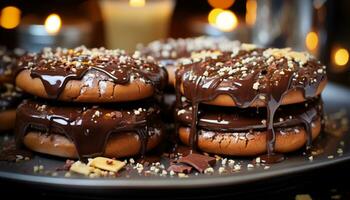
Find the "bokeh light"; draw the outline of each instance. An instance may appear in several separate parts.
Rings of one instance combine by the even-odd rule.
[[[220,12],[216,18],[216,19],[215,23],[217,28],[221,30],[226,32],[231,31],[236,28],[238,24],[238,20],[236,16],[233,12],[229,10],[225,10],[225,11]]]
[[[223,10],[218,8],[214,8],[216,9],[212,9],[209,14],[208,16],[208,20],[211,25],[215,26],[216,24],[216,20],[218,15],[222,12],[223,12]]]
[[[234,4],[235,0],[208,0],[208,2],[213,8],[217,8],[226,9],[230,7]]]
[[[7,6],[1,10],[1,14],[0,23],[1,27],[5,28],[6,29],[12,29],[18,26],[20,22],[21,12],[17,7],[11,6]]]
[[[257,7],[257,0],[247,0],[246,5],[246,14],[245,19],[247,24],[251,26],[255,24],[256,19]]]
[[[308,33],[305,39],[305,43],[306,47],[309,51],[313,51],[317,48],[319,41],[319,40],[318,36],[316,32],[311,31],[311,32]]]
[[[60,29],[61,25],[61,19],[59,15],[55,14],[51,14],[46,18],[45,23],[45,28],[48,33],[53,34],[57,33]]]
[[[343,48],[340,48],[336,50],[334,54],[334,59],[333,57],[334,63],[338,66],[344,66],[348,63],[349,59],[349,54],[348,50],[347,50]]]
[[[146,3],[146,1],[144,0],[129,0],[129,5],[132,7],[144,7]]]

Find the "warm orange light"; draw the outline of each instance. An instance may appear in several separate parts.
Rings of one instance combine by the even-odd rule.
[[[226,9],[230,7],[234,4],[235,0],[208,0],[208,2],[212,7],[217,8]]]
[[[217,15],[215,23],[215,26],[219,29],[226,32],[231,31],[236,28],[238,24],[238,20],[236,16],[232,11],[228,10],[224,10]]]
[[[16,7],[12,6],[10,6],[3,8],[1,11],[0,25],[4,28],[7,29],[12,29],[18,26],[20,22],[21,11]]]
[[[313,51],[317,48],[318,44],[319,41],[318,36],[316,32],[311,31],[311,32],[308,33],[305,39],[305,44],[308,50]]]
[[[146,3],[146,0],[129,0],[129,5],[132,7],[144,7]]]
[[[212,9],[209,14],[208,16],[208,20],[211,25],[215,26],[216,24],[216,19],[218,15],[222,12],[223,12],[223,10],[218,8],[214,8],[216,9]]]
[[[345,48],[340,48],[335,51],[334,58],[334,63],[338,66],[344,66],[348,63],[349,59],[349,54],[348,50],[344,49]]]
[[[48,33],[53,34],[57,33],[60,30],[61,26],[61,19],[59,15],[55,14],[51,14],[46,18],[45,23],[45,28]]]
[[[256,20],[257,6],[257,0],[247,0],[246,5],[246,14],[245,19],[247,24],[252,26],[253,25],[254,25]]]

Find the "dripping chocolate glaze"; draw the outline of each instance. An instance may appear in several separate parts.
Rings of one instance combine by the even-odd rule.
[[[267,110],[266,114],[268,135],[267,136],[267,154],[266,158],[267,162],[271,162],[281,160],[281,156],[276,155],[274,152],[275,139],[274,126],[274,119],[275,113],[281,104],[281,100],[285,94],[292,90],[300,90],[306,99],[310,99],[316,96],[316,91],[320,83],[326,79],[325,67],[309,55],[305,53],[295,52],[288,49],[273,49],[243,48],[243,46],[231,52],[224,52],[220,55],[209,56],[201,61],[193,61],[183,64],[176,72],[176,91],[178,107],[181,107],[182,95],[191,103],[192,109],[192,117],[191,130],[189,140],[192,148],[196,148],[197,140],[198,108],[199,104],[214,100],[218,96],[224,94],[231,97],[239,108],[245,108],[249,107],[257,100],[265,102]],[[304,121],[309,121],[306,115]]]
[[[146,105],[140,108],[133,105],[123,104],[123,108],[117,107],[101,107],[88,105],[78,106],[67,105],[58,107],[50,104],[46,104],[42,102],[28,101],[24,101],[17,109],[16,129],[15,129],[17,145],[21,145],[24,137],[27,132],[31,130],[51,134],[60,134],[65,136],[71,140],[75,145],[79,158],[93,157],[104,154],[105,146],[110,135],[126,132],[136,132],[139,136],[141,144],[140,154],[144,155],[147,145],[149,135],[155,133],[161,129],[156,122],[159,110],[154,107],[146,107]],[[152,123],[152,127],[148,126]]]
[[[107,50],[103,48],[95,49],[88,49],[84,47],[78,47],[74,49],[67,49],[57,48],[53,50],[49,48],[44,50],[40,53],[36,54],[28,54],[20,60],[18,69],[16,71],[17,74],[24,69],[28,69],[32,78],[40,78],[44,86],[49,98],[54,99],[58,98],[61,93],[64,89],[68,81],[73,80],[81,80],[86,73],[92,70],[96,70],[101,72],[108,76],[115,84],[127,84],[131,82],[131,79],[143,79],[146,83],[154,85],[156,92],[160,92],[165,85],[167,78],[167,74],[165,70],[157,65],[151,58],[145,59],[140,57],[140,53],[135,52],[133,56],[129,56],[123,50]]]
[[[261,130],[267,128],[266,117],[267,112],[265,108],[249,108],[243,109],[232,107],[223,107],[206,105],[199,107],[198,116],[198,127],[207,130],[221,132],[248,132],[251,130]],[[322,115],[322,102],[317,98],[312,100],[307,103],[302,103],[284,106],[279,107],[276,112],[274,120],[274,128],[288,128],[292,126],[298,126],[309,125],[313,122],[318,119],[320,120]],[[183,125],[187,126],[191,124],[192,120],[192,108],[189,104],[182,109],[177,109],[177,118]],[[309,129],[305,127],[305,131]],[[309,132],[311,136],[311,128]]]

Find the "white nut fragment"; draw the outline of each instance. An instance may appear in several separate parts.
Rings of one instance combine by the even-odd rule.
[[[93,170],[93,168],[79,161],[76,161],[78,162],[73,163],[71,167],[70,166],[70,171],[80,174],[82,174],[88,176]]]
[[[204,170],[205,175],[206,174],[213,174],[214,173],[214,169],[211,167],[207,168]]]
[[[255,82],[253,85],[253,89],[256,90],[258,90],[260,83],[259,82]]]
[[[189,176],[183,173],[178,173],[178,177],[181,178],[188,178]]]
[[[258,47],[256,45],[247,43],[242,43],[241,48],[242,49],[248,51],[250,51],[255,49]]]
[[[117,172],[125,166],[125,162],[120,161],[107,158],[103,157],[97,157],[95,158],[90,160],[88,164],[88,166],[98,168],[104,170],[113,172]]]

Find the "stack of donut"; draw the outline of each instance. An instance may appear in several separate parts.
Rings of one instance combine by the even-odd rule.
[[[6,50],[5,48],[0,48],[0,132],[10,131],[14,128],[16,112],[16,108],[20,103],[24,97],[24,95],[19,89],[14,86],[14,69],[20,56],[23,55],[24,51],[19,49],[16,49],[13,51]]]
[[[37,152],[63,157],[76,158],[92,157],[101,155],[109,157],[124,157],[142,154],[158,145],[163,134],[162,125],[159,119],[159,110],[154,101],[154,97],[160,93],[167,80],[167,73],[156,64],[152,58],[142,58],[139,52],[135,52],[132,56],[128,55],[122,50],[109,50],[102,48],[89,49],[84,47],[78,47],[74,49],[56,48],[57,49],[46,48],[38,53],[27,54],[21,58],[16,78],[16,85],[24,91],[37,97],[37,98],[25,101],[17,108],[16,131],[15,129],[17,143]]]
[[[151,56],[157,60],[160,64],[164,66],[168,72],[169,76],[169,84],[174,86],[175,77],[175,73],[178,61],[190,57],[193,52],[196,52],[208,50],[213,50],[230,51],[235,47],[239,46],[240,42],[238,41],[232,41],[224,37],[214,37],[200,36],[202,37],[186,38],[182,38],[176,39],[170,38],[163,40],[157,40],[150,43],[146,47],[140,46],[138,48],[142,54],[147,56]]]
[[[199,60],[195,58],[190,58],[182,61],[182,64],[176,72],[176,82],[177,104],[176,116],[178,124],[178,132],[180,140],[194,149],[199,149],[205,152],[226,155],[251,156],[262,155],[263,162],[275,162],[283,160],[283,153],[294,151],[305,145],[310,146],[313,139],[319,135],[321,127],[322,107],[320,95],[327,82],[325,66],[313,57],[307,53],[294,51],[289,48],[282,49],[272,48],[261,48],[248,44],[243,44],[229,52],[222,52],[212,51],[211,56],[209,52]]]
[[[176,39],[170,38],[163,40],[157,40],[150,43],[146,46],[139,46],[138,48],[142,55],[148,56],[152,56],[162,66],[164,66],[168,73],[168,84],[164,91],[163,112],[167,117],[164,118],[169,122],[173,122],[173,118],[169,117],[173,115],[175,106],[175,93],[174,89],[175,77],[175,72],[177,68],[179,62],[192,56],[199,55],[199,52],[204,52],[210,50],[230,51],[234,48],[239,46],[240,42],[238,41],[232,41],[226,38],[222,37],[214,37],[200,36],[202,37],[186,38],[182,38]]]

